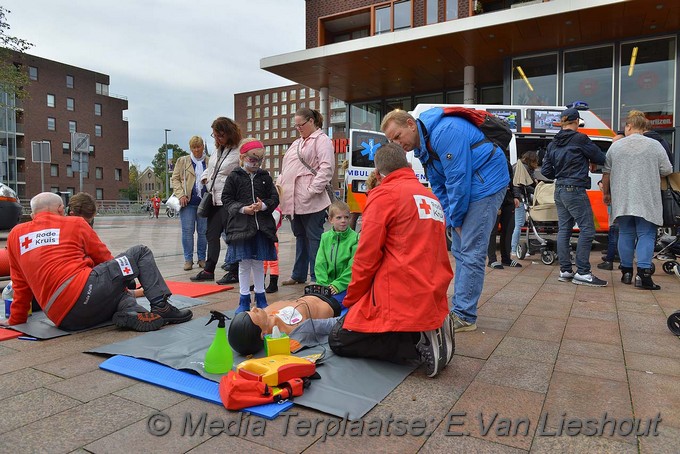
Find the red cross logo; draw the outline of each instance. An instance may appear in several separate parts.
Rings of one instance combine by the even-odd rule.
[[[123,270],[123,272],[126,276],[127,275],[132,273],[132,271],[129,267],[125,267]]]
[[[431,210],[430,204],[427,203],[425,199],[422,199],[421,203],[419,206],[419,208],[423,210],[425,213],[425,214],[429,215]]]
[[[26,237],[24,241],[21,244],[21,246],[25,249],[27,249],[32,242],[32,240],[30,237]]]

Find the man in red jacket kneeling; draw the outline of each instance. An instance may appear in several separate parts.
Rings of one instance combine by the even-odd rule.
[[[363,357],[405,363],[421,360],[425,366],[425,374],[434,378],[450,361],[455,350],[454,329],[449,313],[446,293],[453,276],[445,238],[445,219],[442,207],[436,196],[419,182],[408,162],[404,151],[398,144],[390,143],[379,148],[375,156],[375,171],[379,185],[369,193],[363,216],[362,229],[352,269],[352,278],[343,303],[350,311],[336,323],[329,336],[329,345],[337,355],[351,357]]]

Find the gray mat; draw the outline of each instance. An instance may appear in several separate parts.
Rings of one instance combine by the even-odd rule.
[[[27,322],[23,324],[12,326],[12,328],[34,338],[42,340],[50,339],[90,330],[111,325],[111,322],[106,322],[83,330],[73,331],[68,331],[57,328],[52,321],[47,318],[44,312],[37,312],[28,318]],[[172,295],[172,303],[180,309],[199,305],[207,303],[207,301],[179,295]],[[147,298],[138,298],[138,303],[149,310],[149,303]]]
[[[413,371],[413,367],[394,364],[377,360],[343,358],[333,354],[325,343],[326,359],[317,369],[322,379],[314,380],[303,396],[295,398],[294,403],[333,415],[350,419],[359,419],[381,401]],[[204,356],[213,339],[216,327],[215,323],[205,326],[209,318],[205,317],[157,331],[144,334],[131,339],[95,348],[87,352],[111,355],[123,355],[153,360],[176,369],[184,369],[193,370],[204,377],[217,382],[222,376],[205,373],[203,366]],[[301,351],[300,356],[323,352],[322,346]],[[235,353],[234,358],[235,365],[246,359]]]

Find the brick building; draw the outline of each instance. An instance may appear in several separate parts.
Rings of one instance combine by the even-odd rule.
[[[395,108],[411,110],[418,104],[453,103],[521,105],[565,105],[574,101],[583,101],[613,129],[619,129],[631,109],[643,110],[658,132],[674,145],[676,169],[680,164],[677,107],[680,103],[680,80],[678,42],[680,26],[680,3],[671,0],[468,0],[352,0],[338,2],[306,0],[306,49],[261,59],[261,68],[318,91],[325,97],[334,97],[347,102],[347,128],[357,128],[366,123],[378,125],[386,113]]]
[[[271,174],[274,179],[278,177],[283,156],[291,143],[298,137],[298,133],[294,126],[294,116],[297,109],[305,107],[320,110],[319,91],[297,84],[234,94],[234,120],[240,125],[244,137],[254,137],[262,141],[265,146],[266,154],[263,165]],[[324,117],[324,128],[328,127],[328,134],[336,144],[336,171],[333,185],[338,192],[342,189],[340,184],[344,175],[338,165],[344,158],[344,147],[340,146],[340,139],[345,138],[345,103],[336,99],[331,99],[331,114]]]
[[[80,175],[71,169],[71,131],[90,134],[89,172],[83,175],[83,191],[90,193],[98,199],[116,200],[121,197],[120,191],[128,187],[128,164],[122,156],[129,145],[128,124],[123,112],[128,108],[127,99],[109,95],[109,75],[26,54],[14,54],[15,63],[20,63],[29,74],[30,84],[27,88],[30,97],[17,105],[17,110],[6,108],[0,114],[0,145],[7,148],[9,161],[9,185],[15,189],[23,201],[42,191],[78,192],[80,188]],[[32,141],[45,141],[51,144],[51,163],[44,163],[41,176],[41,164],[32,162],[31,145]],[[2,181],[8,182],[7,174]]]
[[[140,202],[144,202],[151,198],[154,194],[164,192],[165,186],[164,182],[155,174],[153,168],[149,166],[144,169],[139,175],[137,182],[138,190],[138,199]]]

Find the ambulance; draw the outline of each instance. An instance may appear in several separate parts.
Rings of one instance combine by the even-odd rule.
[[[560,129],[560,114],[567,107],[559,106],[460,105],[442,104],[420,104],[410,113],[416,118],[423,112],[434,107],[449,107],[456,106],[484,110],[506,120],[514,134],[509,147],[510,159],[513,166],[524,153],[531,150],[539,152],[539,157]],[[374,167],[373,158],[378,148],[387,142],[384,134],[374,131],[350,130],[350,137],[348,155],[348,167],[345,174],[346,200],[352,212],[361,214],[366,202],[366,179]],[[589,110],[580,110],[580,123],[579,132],[586,134],[605,154],[611,144],[616,133],[593,112]],[[601,234],[607,234],[609,223],[607,209],[597,184],[602,178],[601,166],[590,174],[590,188],[587,192],[592,206],[596,231]],[[412,152],[407,152],[407,158],[412,165],[417,177],[425,186],[429,187],[422,165]]]

